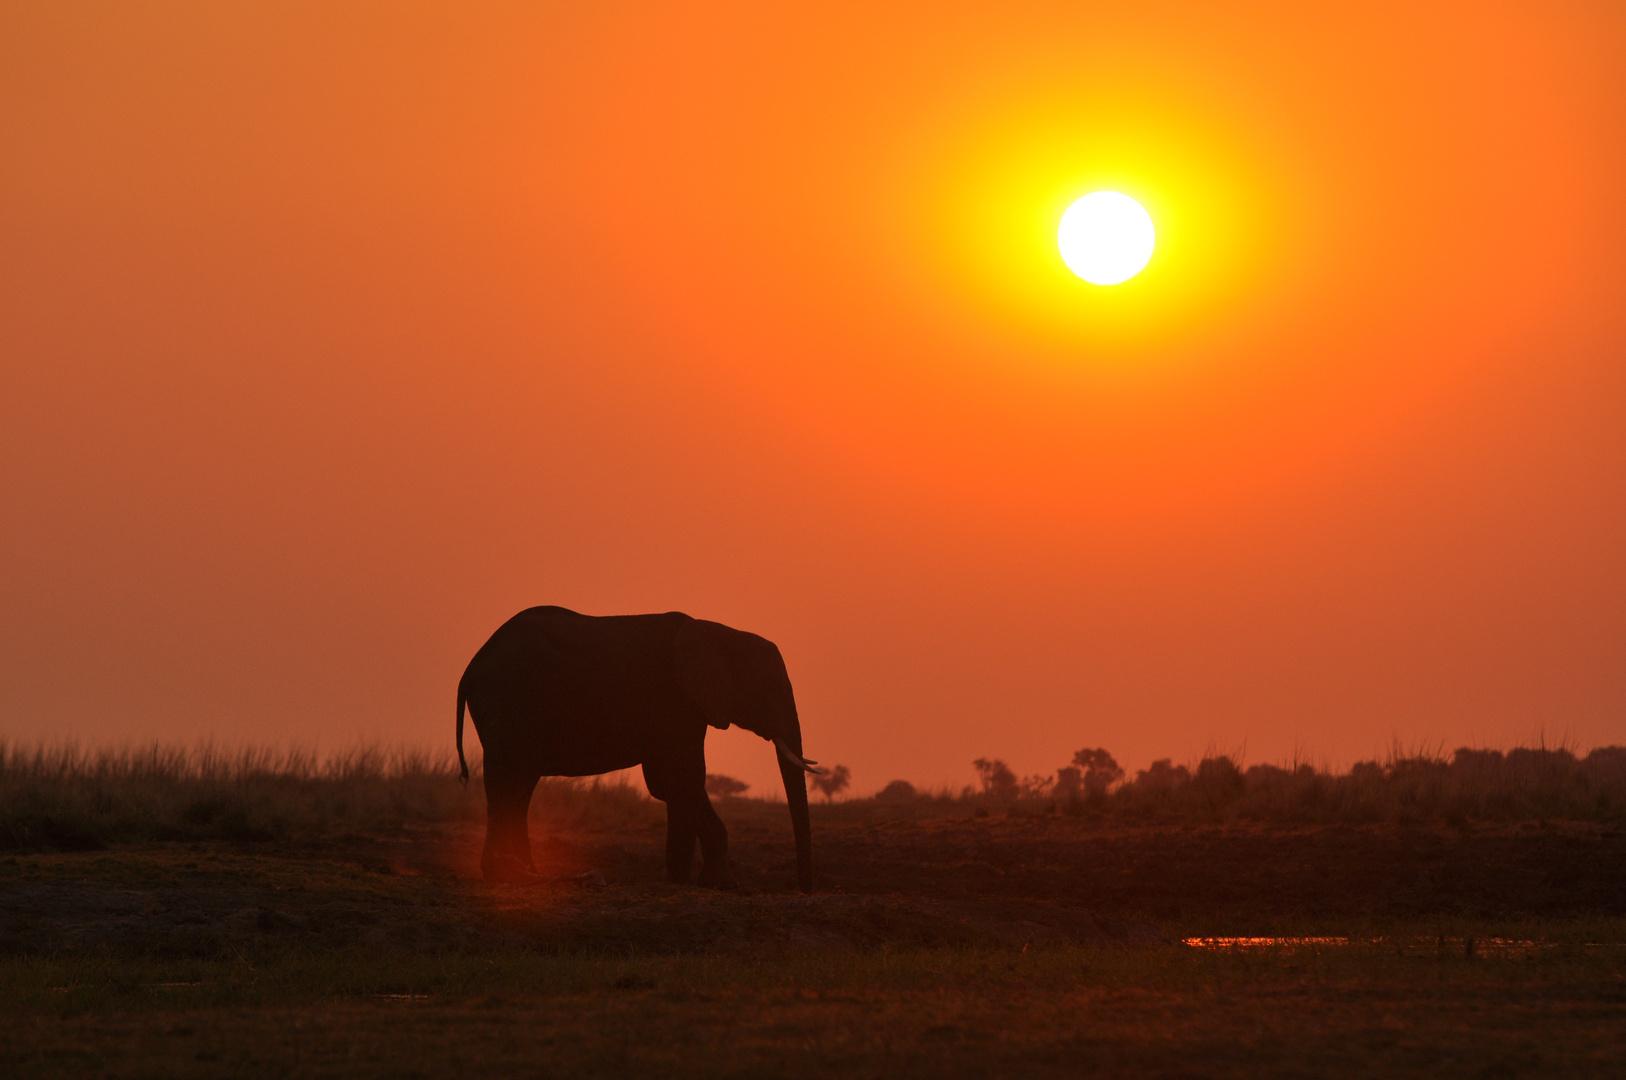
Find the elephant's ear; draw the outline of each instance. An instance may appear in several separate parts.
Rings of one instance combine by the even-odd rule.
[[[692,620],[679,630],[675,643],[675,672],[679,688],[705,715],[708,724],[719,729],[728,729],[733,705],[733,681],[728,660],[728,637],[736,632],[720,624],[701,620]]]

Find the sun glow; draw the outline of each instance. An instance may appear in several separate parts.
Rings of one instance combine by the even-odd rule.
[[[1094,285],[1106,286],[1119,284],[1138,274],[1150,260],[1155,244],[1155,230],[1150,216],[1138,202],[1126,195],[1111,191],[1096,191],[1074,202],[1063,215],[1058,230],[1057,240],[1062,259],[1077,276]]]
[[[918,203],[920,250],[931,252],[933,280],[962,339],[985,342],[993,356],[1021,353],[1035,363],[1066,371],[1129,374],[1200,364],[1253,322],[1281,308],[1275,300],[1304,236],[1301,208],[1286,186],[1293,175],[1254,134],[1202,109],[1149,101],[1132,108],[1079,99],[1053,100],[1015,95],[940,125],[941,140],[918,156],[928,196]],[[1096,206],[1133,211],[1121,266],[1098,265],[1089,227]]]

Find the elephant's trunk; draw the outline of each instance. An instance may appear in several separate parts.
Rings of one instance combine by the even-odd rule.
[[[812,892],[812,867],[809,807],[803,766],[790,760],[786,754],[777,752],[776,756],[784,785],[792,822],[796,846],[798,883],[803,892]],[[790,730],[787,741],[799,757],[801,749],[801,735],[798,722]]]

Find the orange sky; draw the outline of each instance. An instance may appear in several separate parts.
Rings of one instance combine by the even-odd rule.
[[[1081,746],[1106,745],[1128,766],[1216,749],[1344,764],[1389,748],[1566,739],[1583,747],[1626,740],[1626,74],[1626,18],[1615,3],[1137,3],[1108,14],[1054,4],[152,4],[114,9],[8,4],[0,18],[0,738],[271,740],[341,747],[361,738],[450,746],[455,679],[488,632],[520,607],[555,602],[594,614],[681,609],[770,636],[789,658],[812,755],[850,765],[859,792],[892,780],[965,784],[974,756],[1003,756],[1020,772],[1052,771]],[[1160,248],[1144,275],[1112,292],[1070,278],[1049,243],[1065,201],[1097,186],[1134,193],[1158,220]],[[713,739],[712,767],[772,787],[763,744],[732,732]]]

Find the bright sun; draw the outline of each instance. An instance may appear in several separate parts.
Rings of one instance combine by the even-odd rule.
[[[1152,220],[1145,209],[1129,196],[1114,191],[1095,191],[1075,201],[1061,217],[1057,240],[1063,261],[1079,277],[1095,285],[1115,285],[1134,277],[1147,265],[1154,247],[1155,237]]]

